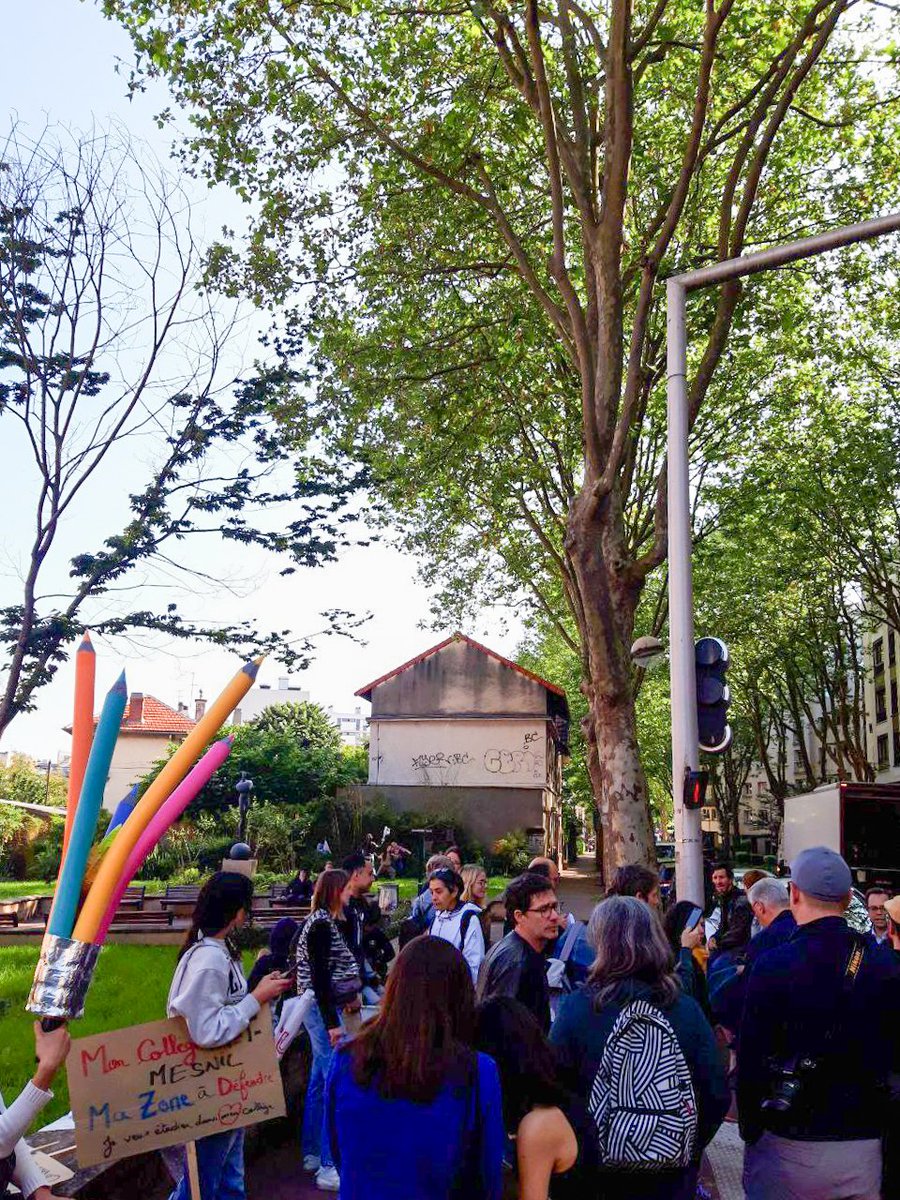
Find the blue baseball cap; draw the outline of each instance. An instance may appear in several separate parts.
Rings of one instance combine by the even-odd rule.
[[[849,867],[841,855],[828,847],[818,846],[801,851],[791,865],[791,882],[802,892],[816,899],[827,902],[837,902],[843,900],[851,890],[853,881]]]

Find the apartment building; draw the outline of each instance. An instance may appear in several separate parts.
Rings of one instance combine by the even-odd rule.
[[[877,783],[900,782],[900,706],[898,702],[898,636],[895,630],[883,623],[864,636],[863,653],[865,668],[865,692],[867,755],[876,772]]]

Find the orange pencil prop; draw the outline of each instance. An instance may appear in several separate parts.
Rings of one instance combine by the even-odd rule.
[[[62,855],[64,859],[68,844],[93,739],[93,724],[96,658],[89,632],[85,631],[75,657],[75,681],[71,755],[68,782],[67,804]]]
[[[263,657],[245,664],[235,675],[153,781],[107,850],[83,905],[72,936],[74,940],[85,943],[96,941],[104,915],[131,851],[154,815],[196,762],[200,755],[254,683]]]

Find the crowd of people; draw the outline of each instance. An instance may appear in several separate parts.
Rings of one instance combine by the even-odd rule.
[[[252,882],[242,875],[218,873],[203,886],[169,992],[168,1014],[184,1017],[191,1038],[202,1047],[225,1046],[244,1030],[263,1005],[302,1001],[312,1057],[301,1134],[303,1166],[320,1188],[349,1200],[596,1199],[604,1200],[692,1200],[703,1195],[701,1156],[723,1121],[736,1118],[745,1143],[744,1188],[749,1200],[891,1200],[900,1195],[897,1082],[900,1077],[900,900],[879,886],[855,905],[850,870],[840,855],[821,847],[803,851],[791,866],[790,882],[756,871],[739,887],[728,864],[714,866],[708,906],[679,901],[662,913],[658,876],[647,867],[622,867],[585,925],[560,911],[557,864],[540,858],[505,888],[505,934],[492,946],[485,920],[487,875],[451,849],[431,859],[397,958],[366,895],[373,881],[373,863],[361,852],[317,876],[306,921],[282,920],[272,932],[271,946],[246,982],[232,938],[252,909]],[[0,1119],[0,1165],[26,1195],[46,1200],[22,1173],[15,1143],[49,1095],[48,1086],[68,1047],[66,1030],[44,1035],[37,1026],[38,1069],[30,1085]],[[243,1131],[202,1138],[196,1145],[203,1200],[236,1200],[244,1194]],[[170,1200],[187,1200],[190,1188],[182,1177]]]

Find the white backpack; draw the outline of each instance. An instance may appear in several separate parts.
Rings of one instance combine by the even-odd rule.
[[[605,1166],[643,1170],[660,1170],[686,1167],[692,1162],[697,1140],[697,1108],[692,1080],[682,1051],[670,1023],[659,1008],[645,1000],[633,1000],[622,1009],[609,1036],[590,1092],[589,1109],[598,1129],[601,1162]]]

